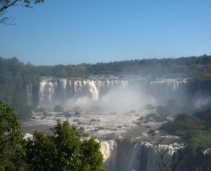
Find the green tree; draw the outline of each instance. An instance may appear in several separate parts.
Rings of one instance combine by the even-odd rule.
[[[43,0],[0,0],[0,23],[8,23],[11,19],[12,21],[13,17],[4,17],[5,14],[8,9],[9,8],[15,6],[22,6],[30,8],[32,8],[32,4],[42,3],[45,1]]]
[[[82,171],[102,171],[105,169],[101,169],[100,166],[101,166],[103,161],[103,157],[101,153],[100,152],[100,143],[96,141],[97,140],[93,137],[89,139],[84,139],[86,140],[82,141],[80,149],[80,159],[82,162],[82,167],[83,165]]]
[[[10,170],[14,170],[15,168],[19,169],[23,167],[24,165],[24,159],[25,151],[24,149],[25,141],[22,134],[19,119],[17,115],[15,113],[14,109],[1,101],[0,102],[0,170],[2,170],[10,168]]]
[[[97,142],[95,138],[91,138],[88,140],[81,140],[81,136],[80,133],[75,126],[71,126],[68,120],[63,122],[63,123],[58,119],[57,124],[54,128],[51,128],[52,134],[47,134],[42,132],[36,131],[34,132],[33,139],[29,139],[27,143],[27,162],[29,165],[30,170],[34,171],[36,170],[43,171],[50,170],[65,171],[63,170],[70,171],[100,171],[104,170],[101,167],[103,160],[102,154],[100,152],[100,146],[99,142]]]

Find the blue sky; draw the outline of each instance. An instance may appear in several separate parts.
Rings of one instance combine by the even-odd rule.
[[[149,58],[173,58],[196,55],[211,54],[211,0],[65,0],[61,1],[55,0],[47,0],[43,5],[36,5],[33,9],[29,9],[22,7],[16,7],[10,8],[6,15],[15,17],[14,25],[8,25],[0,24],[0,56],[6,58],[16,57],[23,62],[29,62],[35,65],[46,65],[92,63],[116,61]]]

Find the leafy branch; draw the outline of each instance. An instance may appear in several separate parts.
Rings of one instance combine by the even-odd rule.
[[[8,22],[14,19],[14,18],[10,16],[11,17],[4,16],[7,10],[12,7],[15,6],[23,6],[28,8],[32,8],[33,7],[32,3],[36,4],[40,3],[44,3],[44,0],[0,0],[0,23],[5,24],[11,24]]]

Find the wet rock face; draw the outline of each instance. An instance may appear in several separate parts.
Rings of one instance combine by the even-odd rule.
[[[77,119],[74,119],[73,122],[79,122],[81,120]]]
[[[147,110],[155,110],[156,108],[156,107],[150,104],[148,104],[144,106],[144,109]]]
[[[82,127],[81,127],[78,129],[80,132],[84,132],[86,130]]]
[[[83,133],[82,136],[83,137],[85,138],[91,136],[89,134],[85,133]]]
[[[95,127],[95,131],[104,130],[106,128],[99,126],[97,127]]]
[[[75,112],[74,116],[79,117],[80,117],[80,113],[79,112]]]
[[[149,130],[148,133],[149,134],[152,136],[155,136],[156,134],[156,130]]]
[[[141,116],[138,120],[139,122],[137,123],[142,123],[157,122],[163,122],[167,121],[167,116],[162,114],[156,113],[150,113],[145,116]]]
[[[66,117],[68,118],[74,116],[72,114],[68,113],[66,113],[65,116]]]
[[[98,119],[91,119],[90,122],[100,122],[100,120]]]

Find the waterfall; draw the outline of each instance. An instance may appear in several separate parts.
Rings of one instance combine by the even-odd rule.
[[[39,105],[47,104],[48,105],[55,102],[64,101],[73,98],[87,97],[95,101],[97,101],[110,90],[114,88],[119,88],[126,87],[128,83],[128,81],[124,80],[109,80],[105,79],[101,80],[87,79],[86,80],[80,79],[69,79],[49,78],[42,78],[40,82],[39,95]]]
[[[29,85],[28,83],[26,87],[27,101],[28,105],[32,105],[33,103],[33,88],[31,83],[29,83]]]
[[[158,80],[154,80],[150,81],[148,90],[150,95],[151,95],[157,99],[159,101],[161,101],[161,103],[165,104],[167,103],[169,99],[176,99],[182,102],[183,104],[186,100],[187,89],[188,83],[187,85],[188,81],[187,79],[156,79]]]
[[[154,146],[152,143],[140,141],[135,141],[123,139],[124,140],[114,140],[102,141],[101,144],[101,151],[103,155],[104,159],[104,163],[103,167],[108,171],[148,171],[148,170],[152,171],[156,171],[165,170],[164,165],[158,152],[159,151],[163,157],[164,160],[167,165],[168,169],[171,170],[173,166],[173,162],[174,163],[178,160],[177,156],[180,155],[181,151],[178,151],[185,148],[184,146],[175,143],[167,145],[166,144],[162,144]]]
[[[132,88],[136,87],[137,93],[140,91],[146,95],[152,97],[158,101],[162,104],[166,103],[170,99],[176,99],[181,100],[187,89],[186,84],[187,86],[187,79],[163,79],[159,80],[141,79],[77,79],[55,78],[42,78],[40,82],[39,93],[39,105],[49,105],[57,103],[62,103],[69,99],[74,98],[87,97],[93,101],[97,101],[99,100],[110,91],[114,89],[118,89],[120,90],[126,88]]]
[[[32,104],[42,106],[54,105],[59,104],[63,104],[70,99],[87,98],[94,101],[98,101],[102,99],[109,92],[116,89],[120,91],[127,89],[134,89],[136,92],[136,94],[142,96],[145,100],[145,102],[151,103],[151,101],[155,105],[166,105],[170,99],[174,99],[181,104],[186,107],[193,108],[191,109],[197,108],[197,109],[210,107],[211,97],[211,81],[200,81],[188,79],[160,79],[138,78],[128,78],[120,79],[122,78],[102,79],[97,78],[93,79],[85,79],[61,78],[43,77],[40,81],[38,89],[34,90],[34,86],[30,84],[27,85],[27,91],[28,104]],[[32,101],[36,99],[36,102]]]

